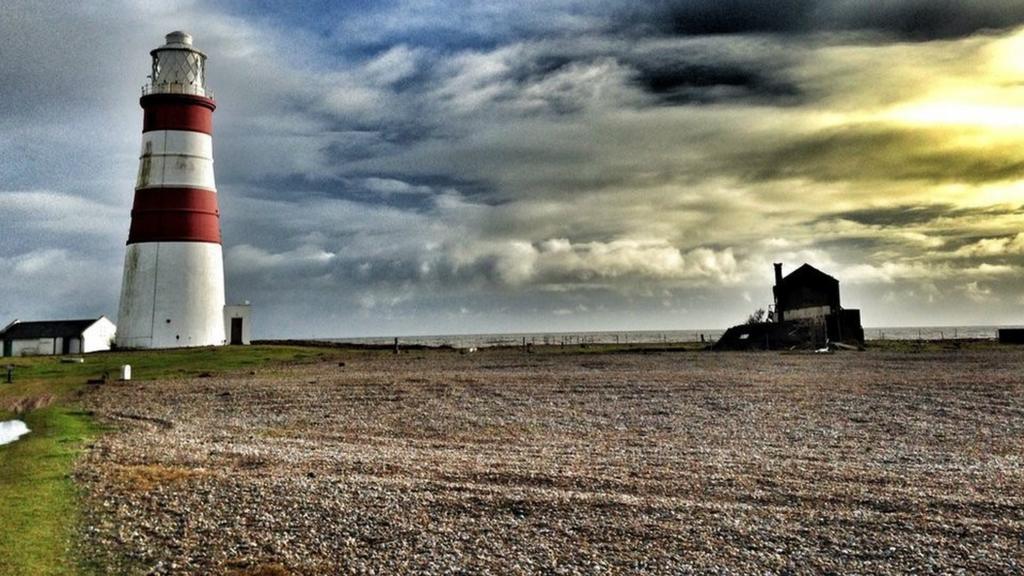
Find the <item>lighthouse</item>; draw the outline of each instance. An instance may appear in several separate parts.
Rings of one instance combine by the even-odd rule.
[[[152,67],[149,84],[143,87],[140,103],[144,113],[142,144],[125,259],[115,344],[122,348],[162,348],[219,345],[225,344],[225,302],[224,273],[217,194],[214,177],[212,150],[212,115],[216,106],[211,92],[206,89],[206,55],[193,46],[191,35],[181,32],[167,34],[165,44],[151,51]]]

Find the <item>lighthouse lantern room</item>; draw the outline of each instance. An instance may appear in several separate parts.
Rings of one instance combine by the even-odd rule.
[[[159,348],[218,345],[225,344],[224,309],[225,299],[222,249],[212,153],[212,115],[216,105],[206,86],[206,55],[193,47],[191,35],[175,31],[166,36],[166,43],[152,51],[152,71],[149,84],[143,87],[140,103],[144,112],[142,145],[123,275],[116,343],[121,348]]]

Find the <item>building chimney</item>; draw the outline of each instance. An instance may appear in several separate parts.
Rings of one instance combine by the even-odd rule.
[[[782,323],[784,320],[784,312],[782,306],[782,263],[774,263],[775,286],[773,288],[773,292],[775,303],[775,318],[778,323]]]

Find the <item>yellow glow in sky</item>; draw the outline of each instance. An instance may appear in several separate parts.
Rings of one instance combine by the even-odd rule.
[[[1024,30],[996,43],[993,52],[993,67],[997,73],[1019,78],[1024,77]]]
[[[993,130],[1019,130],[1024,128],[1024,107],[1015,106],[976,104],[951,101],[935,101],[899,106],[887,115],[892,121],[908,124],[932,126],[952,126],[985,128]]]

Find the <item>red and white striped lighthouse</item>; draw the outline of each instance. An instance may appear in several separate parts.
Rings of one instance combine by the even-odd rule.
[[[166,44],[152,51],[151,84],[144,86],[140,104],[144,111],[143,139],[123,276],[116,342],[122,348],[159,348],[225,344],[224,310],[225,300],[223,261],[212,153],[212,114],[216,105],[206,86],[206,55],[192,46],[192,37],[181,31],[166,35]]]

